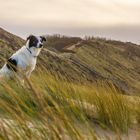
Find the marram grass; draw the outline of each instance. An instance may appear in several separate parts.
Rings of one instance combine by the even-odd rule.
[[[116,133],[127,132],[133,122],[131,114],[131,110],[129,105],[129,101],[126,100],[125,96],[121,95],[115,88],[113,85],[109,87],[99,83],[95,86],[87,84],[84,85],[76,84],[60,80],[57,76],[50,75],[48,71],[44,70],[39,70],[33,74],[30,80],[25,79],[25,85],[21,87],[20,82],[14,80],[0,83],[0,139],[9,140],[62,140],[83,140],[88,139],[95,140],[100,138],[95,132],[93,126],[96,120],[100,126],[107,128],[113,129]],[[140,118],[140,114],[139,116],[137,112],[137,118]]]

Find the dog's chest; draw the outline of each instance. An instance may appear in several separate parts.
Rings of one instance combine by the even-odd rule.
[[[35,68],[36,62],[36,58],[31,57],[33,58],[28,57],[30,58],[26,57],[20,57],[19,62],[18,60],[18,65],[19,69],[26,71],[33,70]]]

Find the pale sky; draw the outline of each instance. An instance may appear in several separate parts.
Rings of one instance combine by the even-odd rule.
[[[57,33],[66,35],[77,36],[93,35],[94,36],[105,37],[118,40],[135,42],[140,44],[140,0],[0,0],[0,27],[1,27],[13,33],[25,38],[30,34],[53,34]]]

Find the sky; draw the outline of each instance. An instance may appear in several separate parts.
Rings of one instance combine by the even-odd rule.
[[[11,32],[24,38],[24,39],[30,34],[42,35],[49,34],[60,34],[72,36],[78,36],[83,37],[86,35],[91,35],[101,37],[105,37],[109,39],[113,39],[125,41],[129,41],[140,44],[140,0],[0,0],[0,27],[1,27]]]

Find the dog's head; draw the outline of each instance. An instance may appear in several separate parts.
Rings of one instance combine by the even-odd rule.
[[[30,35],[27,39],[28,44],[28,48],[33,48],[31,47],[38,48],[42,48],[43,46],[43,42],[46,41],[46,38],[42,36],[38,36]]]
[[[46,41],[46,38],[42,36],[38,36],[30,35],[27,39],[26,46],[27,50],[34,56],[38,56],[40,52],[43,47],[43,42]]]

